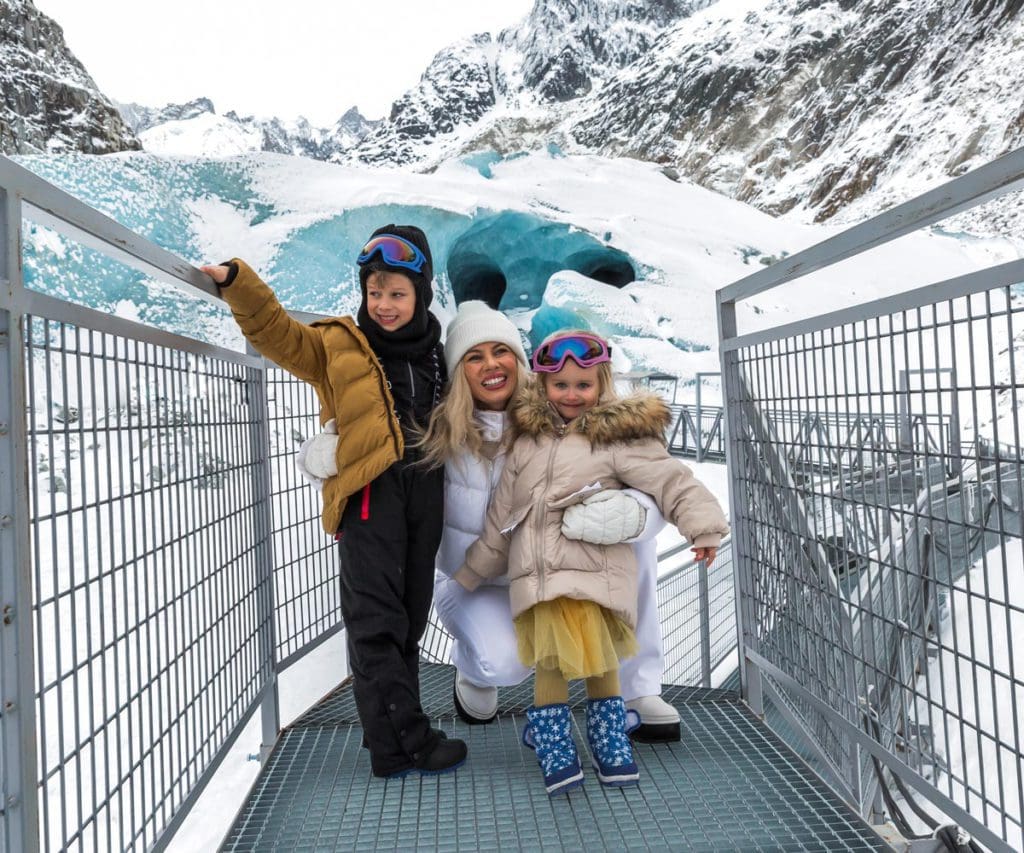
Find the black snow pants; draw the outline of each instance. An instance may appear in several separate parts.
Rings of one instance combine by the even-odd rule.
[[[380,777],[411,768],[419,757],[433,749],[439,737],[421,708],[419,681],[419,642],[425,629],[432,599],[435,558],[442,534],[444,469],[426,470],[410,463],[408,454],[365,487],[349,497],[341,521],[339,541],[342,613],[346,629],[350,671],[354,680],[354,698],[370,752],[372,773]]]

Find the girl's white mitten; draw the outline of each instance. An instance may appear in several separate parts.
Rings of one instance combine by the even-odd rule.
[[[296,458],[296,465],[303,477],[313,483],[315,487],[322,488],[324,480],[338,473],[336,455],[338,439],[336,419],[331,419],[325,424],[322,432],[308,439],[301,445]]]
[[[617,490],[604,490],[565,510],[561,530],[566,538],[601,545],[614,544],[635,538],[644,528],[646,520],[646,508],[634,498]]]

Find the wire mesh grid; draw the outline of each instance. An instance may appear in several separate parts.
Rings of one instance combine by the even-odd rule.
[[[1023,846],[1024,778],[1021,743],[1024,683],[1013,640],[1024,628],[1024,583],[1021,544],[1022,454],[1020,378],[1024,369],[1024,298],[1012,287],[999,287],[934,302],[917,293],[917,303],[850,322],[738,347],[728,385],[742,539],[746,644],[906,765],[1012,846]],[[868,800],[879,791],[868,754],[858,756],[848,732],[790,691],[788,698],[824,751]]]
[[[320,432],[319,416],[320,404],[314,389],[267,362],[267,388],[271,502],[274,556],[277,659],[282,668],[309,647],[341,627],[337,550],[332,539],[323,530],[320,520],[321,501],[318,491],[301,477],[295,463],[296,453],[303,441]]]
[[[239,364],[43,318],[25,316],[25,367],[28,402],[30,533],[37,662],[36,689],[41,844],[44,850],[144,849],[154,841],[220,746],[254,703],[269,674],[267,586],[256,566],[266,533],[254,520],[253,507],[262,499],[253,470],[263,455],[249,400],[255,371]]]
[[[692,560],[685,545],[665,553],[659,557],[658,611],[662,632],[665,661],[663,680],[666,684],[710,686],[714,670],[735,653],[736,644],[735,604],[731,540],[725,540],[712,565],[705,569]],[[702,589],[702,572],[706,572],[706,587]]]
[[[666,688],[663,695],[681,711],[681,743],[635,747],[642,778],[639,788],[610,789],[600,786],[589,770],[583,787],[567,796],[548,798],[533,754],[520,743],[524,707],[532,703],[532,684],[499,691],[500,718],[489,726],[468,726],[452,717],[450,667],[425,664],[421,670],[423,707],[439,727],[469,743],[469,760],[454,775],[383,780],[371,777],[350,690],[344,686],[285,732],[225,841],[224,851],[375,849],[489,850],[634,849],[715,851],[729,849],[880,851],[888,847],[730,693],[689,688]],[[589,768],[583,692],[573,689],[574,733],[584,766]]]

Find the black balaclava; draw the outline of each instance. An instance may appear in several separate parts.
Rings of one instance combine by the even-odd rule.
[[[440,322],[428,309],[433,297],[431,284],[433,276],[432,257],[425,233],[416,226],[390,224],[377,229],[370,235],[370,239],[381,234],[392,234],[402,238],[418,247],[427,260],[419,273],[406,268],[388,265],[379,254],[367,264],[360,267],[361,302],[357,315],[357,322],[375,352],[382,356],[414,357],[426,353],[439,342],[441,334]],[[416,302],[412,319],[403,327],[395,331],[386,331],[369,316],[367,308],[367,280],[370,274],[376,271],[397,272],[409,278],[414,287]]]

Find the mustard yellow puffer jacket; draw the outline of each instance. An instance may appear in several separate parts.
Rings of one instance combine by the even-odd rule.
[[[719,502],[682,462],[670,456],[665,447],[665,431],[671,415],[665,403],[654,394],[640,394],[598,405],[565,426],[538,389],[532,388],[512,407],[511,416],[515,439],[489,510],[483,534],[468,550],[464,564],[453,577],[468,589],[508,571],[512,616],[517,616],[539,602],[564,597],[594,601],[635,627],[637,606],[637,570],[633,545],[626,543],[602,546],[564,537],[561,530],[564,509],[599,491],[628,485],[651,496],[666,519],[672,521],[695,547],[717,547],[728,526]]]
[[[259,353],[315,388],[321,403],[320,425],[336,417],[339,437],[336,458],[339,473],[324,483],[321,522],[328,535],[336,533],[347,499],[402,457],[405,444],[382,366],[351,316],[327,319],[306,325],[290,317],[267,285],[242,260],[234,259],[239,271],[231,284],[220,291],[246,338]]]

